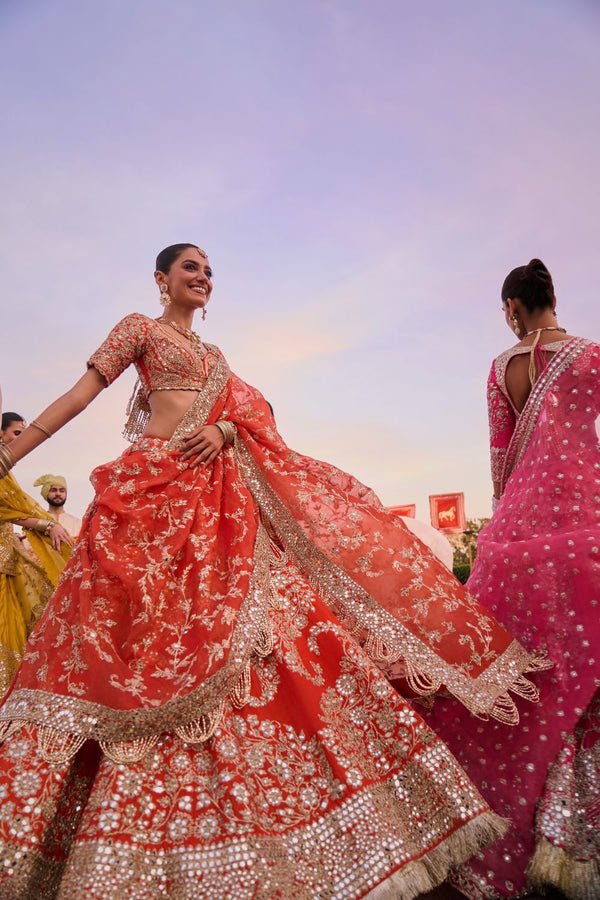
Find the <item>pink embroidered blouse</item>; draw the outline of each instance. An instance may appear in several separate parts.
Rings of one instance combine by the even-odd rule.
[[[514,356],[531,353],[531,348],[527,346],[517,345],[503,352],[493,361],[487,384],[487,393],[492,481],[500,483],[507,451],[520,413],[516,408],[506,386],[506,372],[509,363]],[[544,345],[544,350],[554,352],[560,348],[563,342],[557,341]]]

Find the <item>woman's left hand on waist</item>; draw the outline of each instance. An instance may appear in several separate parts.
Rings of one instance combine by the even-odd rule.
[[[188,460],[190,465],[198,465],[201,463],[209,463],[213,461],[221,451],[224,444],[224,438],[220,429],[215,424],[202,426],[191,432],[183,439],[184,445],[183,457]]]

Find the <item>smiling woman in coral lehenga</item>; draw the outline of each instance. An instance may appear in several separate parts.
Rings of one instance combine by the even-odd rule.
[[[470,898],[521,897],[528,885],[540,889],[556,887],[573,900],[594,900],[600,896],[600,702],[598,687],[600,567],[600,448],[595,423],[600,411],[600,347],[591,341],[567,335],[556,325],[555,299],[551,276],[541,260],[535,260],[510,272],[501,292],[507,321],[521,341],[494,360],[488,383],[492,469],[497,510],[479,536],[477,558],[467,586],[528,648],[544,646],[555,665],[540,682],[542,703],[523,710],[521,729],[485,728],[459,709],[438,708],[428,721],[440,733],[497,811],[511,819],[511,831],[459,874],[455,882]]]
[[[22,491],[13,477],[8,475],[0,480],[0,698],[6,692],[18,667],[29,633],[40,617],[50,596],[55,588],[70,551],[68,543],[61,543],[66,536],[61,527],[52,522],[37,503]],[[7,412],[2,415],[1,445],[7,446],[26,428],[22,418],[14,413]],[[13,523],[27,528],[28,541],[33,553],[27,553],[14,532]]]
[[[503,833],[505,825],[487,806],[446,748],[381,674],[393,664],[413,693],[434,694],[443,687],[476,713],[515,721],[515,706],[507,691],[532,696],[536,691],[523,674],[546,664],[513,641],[370,490],[334,467],[296,454],[283,443],[263,396],[232,373],[220,351],[190,331],[194,309],[205,309],[213,286],[207,255],[192,244],[180,244],[161,252],[155,268],[166,312],[158,320],[134,313],[117,325],[89,363],[88,374],[41,415],[38,423],[53,433],[134,362],[141,380],[127,427],[134,443],[119,459],[94,470],[95,499],[87,512],[74,556],[38,628],[0,715],[5,742],[0,754],[0,843],[6,889],[19,896],[58,896],[72,900],[175,897],[297,900],[414,897],[442,881],[448,869]],[[13,445],[16,460],[40,443],[41,433],[30,428]]]

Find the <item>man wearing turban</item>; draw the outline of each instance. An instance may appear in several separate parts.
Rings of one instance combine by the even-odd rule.
[[[33,486],[41,486],[41,495],[48,504],[48,514],[64,527],[70,536],[77,539],[81,526],[81,520],[67,513],[64,508],[67,497],[67,482],[63,476],[50,474],[46,474],[36,479]]]

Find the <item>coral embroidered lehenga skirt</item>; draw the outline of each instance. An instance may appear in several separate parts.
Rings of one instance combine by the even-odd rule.
[[[446,748],[384,676],[389,669],[411,695],[450,692],[475,713],[514,722],[515,708],[508,690],[534,698],[536,691],[524,674],[544,664],[512,640],[394,515],[388,514],[369,490],[337,469],[293,453],[283,444],[261,395],[232,375],[220,355],[203,391],[170,440],[144,439],[93,475],[97,494],[84,519],[81,539],[29,647],[0,716],[5,741],[0,753],[0,837],[3,860],[0,896],[82,898],[264,898],[286,900],[415,897],[441,881],[448,870],[502,833],[506,825],[492,812]],[[180,438],[193,424],[221,418],[235,422],[238,436],[210,466],[189,467],[180,452]]]

